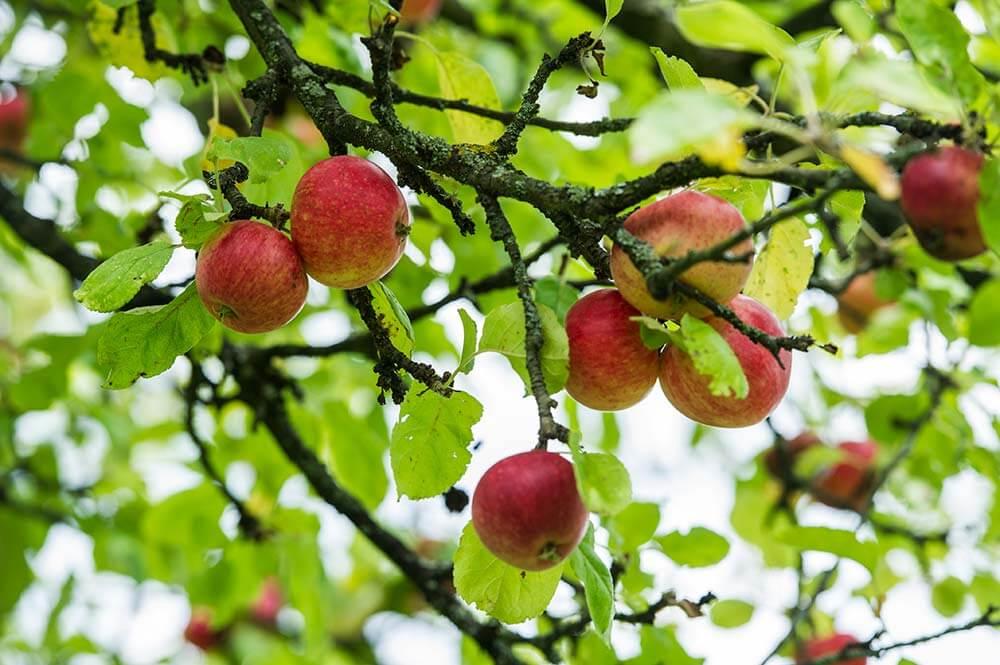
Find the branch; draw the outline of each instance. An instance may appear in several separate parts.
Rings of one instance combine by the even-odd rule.
[[[206,47],[202,54],[176,54],[156,47],[156,34],[152,22],[152,16],[155,12],[155,0],[138,0],[138,10],[139,23],[145,58],[149,62],[159,61],[172,68],[180,70],[191,77],[194,84],[198,85],[208,82],[208,67],[220,67],[225,64],[225,56],[219,49],[213,46]]]
[[[783,646],[795,637],[799,626],[804,619],[808,616],[821,594],[827,590],[839,565],[839,561],[820,575],[815,592],[810,595],[803,605],[801,596],[797,599],[796,606],[790,615],[790,628],[786,635],[777,643],[773,649],[763,660],[760,665],[765,665],[773,658],[778,655]],[[799,575],[801,587],[803,574],[800,566]]]
[[[280,203],[273,206],[266,205],[262,206],[250,202],[239,189],[238,184],[245,182],[249,177],[249,169],[239,161],[231,166],[217,172],[203,171],[203,177],[210,187],[219,189],[230,205],[232,209],[229,216],[229,220],[236,220],[256,218],[264,220],[276,228],[282,229],[290,218],[290,212]]]

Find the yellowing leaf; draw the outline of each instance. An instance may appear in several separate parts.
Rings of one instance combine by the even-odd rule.
[[[734,127],[728,127],[698,146],[696,152],[706,164],[718,166],[726,170],[733,171],[737,170],[741,161],[746,156],[746,147],[742,139],[742,132]]]
[[[474,105],[497,109],[501,108],[495,87],[488,73],[481,65],[459,53],[453,52],[441,52],[436,54],[437,58],[439,84],[443,97],[451,99],[463,99]],[[446,114],[452,129],[454,141],[460,143],[487,144],[497,138],[503,131],[503,125],[498,121],[480,116],[449,109]]]
[[[207,122],[209,131],[204,150],[206,156],[210,150],[215,139],[234,139],[238,137],[238,133],[232,128],[220,122],[215,118],[210,118]],[[227,168],[235,163],[233,159],[219,159],[216,163],[204,157],[201,163],[201,170],[210,172]]]
[[[749,106],[760,90],[758,85],[753,85],[741,87],[723,79],[705,77],[700,79],[703,86],[708,92],[730,97],[743,107]]]
[[[767,244],[756,260],[743,292],[766,305],[781,319],[786,319],[791,315],[799,296],[806,288],[813,269],[814,257],[812,249],[804,243],[810,239],[809,228],[799,219],[791,218],[773,227]]]
[[[840,155],[844,162],[850,166],[860,178],[873,188],[882,200],[891,201],[898,199],[900,192],[900,186],[897,174],[884,160],[881,156],[846,144],[840,151]]]

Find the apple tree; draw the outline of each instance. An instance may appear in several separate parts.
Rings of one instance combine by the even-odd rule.
[[[991,148],[1000,134],[1000,5],[983,0],[0,0],[0,662],[420,663],[734,664],[995,663],[1000,647],[1000,165]]]

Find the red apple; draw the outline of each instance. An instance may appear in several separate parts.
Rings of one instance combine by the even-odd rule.
[[[865,441],[852,441],[841,443],[838,447],[843,454],[843,461],[837,463],[820,473],[813,482],[814,496],[822,503],[837,508],[849,508],[860,512],[867,506],[875,476],[874,464],[878,448],[877,444],[869,439]]]
[[[983,154],[952,145],[932,153],[925,153],[910,160],[904,169],[901,181],[901,206],[920,244],[931,255],[942,260],[956,261],[973,257],[985,251],[986,246],[978,218],[977,205],[979,201],[979,174],[983,161]]]
[[[848,634],[838,633],[822,638],[814,638],[804,642],[796,657],[796,664],[804,665],[838,653],[848,646],[859,642],[856,638]],[[866,657],[835,661],[829,665],[866,665],[867,661]]]
[[[194,608],[189,622],[184,631],[184,639],[204,651],[208,651],[218,645],[220,641],[221,633],[212,626],[212,612],[207,608]]]
[[[19,151],[26,136],[30,112],[30,104],[27,93],[17,88],[12,94],[5,94],[0,88],[0,149]]]
[[[437,16],[441,8],[442,0],[404,0],[402,5],[401,14],[401,22],[405,25],[409,26],[416,25],[422,25],[428,23]]]
[[[336,156],[317,163],[304,174],[295,190],[291,206],[292,239],[301,256],[308,274],[321,283],[338,288],[358,288],[383,277],[396,263],[403,253],[410,224],[409,212],[402,193],[390,176],[375,164],[357,156]]]
[[[630,319],[641,314],[627,303],[616,289],[603,289],[591,293],[578,300],[569,310],[566,319],[566,329],[569,342],[569,374],[566,386],[568,393],[585,406],[600,410],[618,410],[634,405],[649,393],[656,381],[658,370],[658,351],[645,347],[640,336],[640,324]]]
[[[712,316],[705,319],[727,342],[737,357],[748,381],[749,390],[745,398],[713,395],[709,388],[712,378],[698,373],[688,354],[673,344],[665,348],[661,358],[660,385],[667,398],[681,413],[698,422],[715,427],[744,427],[760,422],[777,406],[787,390],[791,371],[791,354],[784,350],[780,351],[781,365],[768,350],[752,341],[721,318]],[[733,299],[728,305],[743,322],[774,336],[783,336],[784,332],[777,318],[768,308],[750,297],[740,295]]]
[[[579,494],[572,464],[557,453],[535,450],[509,457],[492,466],[482,477],[473,496],[472,509],[472,522],[476,532],[487,549],[500,559],[522,570],[539,571],[555,566],[573,551],[584,535],[588,522],[588,512]]]
[[[866,327],[869,320],[875,311],[893,303],[884,299],[877,294],[875,286],[876,276],[875,272],[868,272],[857,276],[849,283],[846,289],[837,296],[838,304],[838,318],[846,331],[853,334],[859,333]]]
[[[814,446],[820,444],[820,439],[812,431],[804,431],[793,438],[785,441],[783,450],[779,450],[777,445],[768,450],[764,457],[765,467],[774,478],[782,480],[793,474],[795,462],[801,455]]]
[[[250,610],[252,618],[258,623],[269,626],[275,625],[278,614],[283,605],[283,597],[280,585],[276,578],[269,577],[263,581],[260,591]]]
[[[681,257],[692,251],[708,249],[742,231],[746,225],[742,214],[732,205],[721,198],[691,190],[686,190],[641,208],[630,215],[624,223],[624,228],[638,238],[647,241],[661,257]],[[611,272],[616,285],[626,300],[645,314],[664,319],[678,319],[686,312],[700,317],[709,313],[703,306],[678,294],[662,301],[654,299],[648,290],[643,276],[620,247],[614,246],[611,256]],[[683,272],[679,278],[719,302],[727,302],[736,296],[744,286],[752,266],[752,258],[742,262],[702,262]],[[747,238],[729,250],[732,255],[752,254],[753,242]]]
[[[305,303],[308,285],[301,261],[292,243],[285,234],[268,225],[248,220],[242,220],[227,224],[202,247],[197,258],[196,281],[198,293],[210,313],[230,329],[246,333],[266,332],[279,328],[293,318]]]

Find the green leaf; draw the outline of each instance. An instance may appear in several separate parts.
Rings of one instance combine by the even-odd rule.
[[[395,347],[407,356],[412,356],[415,344],[414,332],[409,316],[389,287],[380,281],[367,286],[373,297],[373,308],[387,331],[391,341]]]
[[[993,575],[986,573],[978,573],[972,580],[969,586],[969,590],[975,599],[981,611],[985,612],[991,604],[995,604],[1000,596],[1000,581]]]
[[[0,509],[0,533],[3,533],[3,545],[0,549],[0,563],[3,567],[3,584],[0,584],[0,608],[13,608],[24,589],[28,587],[34,577],[28,563],[27,555],[32,551],[39,549],[43,544],[47,530],[42,522],[25,518],[12,510]]]
[[[650,625],[643,625],[640,631],[640,656],[627,661],[628,665],[702,665],[705,660],[691,657],[677,639],[674,628],[670,626],[657,627]]]
[[[621,511],[630,503],[632,495],[631,479],[626,468],[615,456],[605,453],[584,453],[574,441],[570,445],[574,463],[577,485],[585,505],[593,512],[609,515],[613,515]]]
[[[744,292],[771,309],[779,319],[786,319],[791,316],[799,296],[806,288],[813,270],[814,256],[812,248],[806,244],[810,237],[809,228],[798,218],[791,218],[772,227],[766,246],[754,262]]]
[[[454,556],[454,581],[456,590],[461,598],[502,622],[515,624],[538,616],[546,609],[560,581],[565,562],[541,572],[522,571],[498,559],[484,547],[470,522],[464,529]]]
[[[630,504],[620,512],[604,522],[610,534],[609,546],[614,551],[620,553],[633,552],[646,543],[653,537],[660,521],[660,510],[658,505],[654,503],[646,503],[636,502]]]
[[[650,49],[658,65],[661,74],[669,89],[673,91],[683,89],[689,89],[704,90],[704,85],[689,63],[682,59],[675,56],[669,56],[660,48],[655,46]]]
[[[713,531],[703,527],[695,527],[685,534],[675,531],[656,539],[661,548],[666,555],[678,564],[693,567],[703,567],[715,565],[723,560],[729,552],[730,547],[728,541],[722,536]]]
[[[113,389],[121,389],[132,385],[138,378],[155,376],[169,369],[176,358],[190,350],[217,323],[200,301],[194,284],[190,284],[180,295],[166,305],[145,307],[114,314],[97,345],[97,365],[104,378],[103,387]]]
[[[282,170],[293,157],[292,149],[287,141],[275,136],[241,137],[231,139],[219,138],[214,139],[206,157],[211,161],[232,160],[240,162],[247,166],[250,174],[249,182],[256,184],[263,183]]]
[[[862,2],[858,0],[836,0],[831,7],[831,12],[848,35],[856,42],[864,42],[872,38],[877,30],[877,23],[864,7]]]
[[[624,4],[624,0],[605,0],[605,19],[601,31],[607,28],[609,24],[620,12]]]
[[[909,433],[909,422],[927,408],[928,398],[926,393],[921,392],[913,395],[882,395],[871,401],[865,409],[865,420],[870,437],[886,446],[902,442]]]
[[[741,399],[746,398],[749,390],[748,382],[738,359],[732,349],[722,336],[710,325],[699,319],[686,314],[682,319],[679,334],[672,335],[672,341],[688,354],[697,372],[702,375],[710,378],[709,390],[714,396],[731,396]]]
[[[668,159],[676,159],[715,145],[721,136],[732,134],[738,139],[740,132],[756,123],[754,114],[744,109],[734,98],[696,89],[682,89],[659,95],[641,109],[636,119],[628,130],[628,138],[633,160],[640,163],[647,163]],[[733,149],[743,149],[741,144]]]
[[[944,617],[953,617],[961,611],[965,603],[966,594],[968,590],[964,582],[952,576],[944,579],[934,585],[931,592],[931,601],[936,611]]]
[[[971,343],[980,346],[995,346],[1000,345],[1000,280],[995,279],[981,286],[976,292],[971,301],[969,308],[969,329],[968,338]]]
[[[986,158],[979,176],[980,198],[978,205],[978,215],[985,240],[990,249],[996,254],[1000,254],[1000,159],[992,158]]]
[[[114,311],[125,305],[137,294],[141,287],[155,279],[168,263],[173,253],[174,246],[168,243],[158,241],[119,252],[104,261],[93,271],[87,277],[74,294],[75,299],[93,312],[109,312]]]
[[[852,242],[860,229],[861,223],[861,218],[865,203],[864,193],[859,191],[838,191],[829,198],[829,208],[840,220],[838,227],[841,240],[847,244]]]
[[[927,80],[915,63],[902,60],[891,60],[879,56],[853,58],[845,67],[836,83],[828,105],[834,110],[844,107],[854,110],[858,94],[864,92],[874,96],[878,99],[944,119],[958,118],[961,113],[960,105],[953,99]]]
[[[399,494],[415,499],[427,498],[443,493],[462,477],[472,457],[467,447],[472,441],[472,428],[482,417],[482,405],[471,395],[457,391],[447,398],[433,391],[409,390],[401,408],[398,422],[393,430],[390,445],[390,459]]]
[[[190,249],[198,249],[215,233],[224,225],[226,214],[211,210],[208,204],[210,198],[208,194],[184,195],[169,192],[160,192],[160,196],[172,198],[183,202],[175,220],[175,227],[182,239],[183,246]]]
[[[439,85],[442,96],[448,99],[463,100],[471,104],[499,110],[501,106],[494,84],[487,70],[473,60],[458,52],[436,52]],[[503,125],[496,120],[454,110],[444,111],[451,126],[455,143],[487,144],[496,139],[503,131]]]
[[[465,309],[459,309],[459,315],[463,328],[463,344],[458,368],[455,373],[467,373],[471,372],[474,366],[478,333],[476,323]]]
[[[697,45],[735,51],[745,51],[768,55],[781,61],[788,50],[795,46],[795,40],[784,30],[766,21],[746,6],[731,0],[717,0],[684,6],[677,9],[676,21],[685,38]]]
[[[522,378],[526,386],[530,386],[530,379],[526,369],[525,332],[525,321],[523,307],[520,302],[513,302],[496,308],[488,314],[483,324],[483,330],[479,345],[478,353],[495,352],[503,354]],[[538,305],[544,341],[541,351],[541,362],[547,388],[550,394],[556,393],[564,387],[568,373],[568,341],[565,330],[552,310],[544,305]]]
[[[854,531],[843,530],[821,527],[794,526],[783,522],[774,531],[774,537],[781,542],[803,550],[826,552],[857,561],[875,575],[884,550],[877,542],[861,542]]]
[[[567,312],[579,298],[579,291],[569,285],[560,278],[549,276],[536,281],[534,287],[536,302],[548,307],[554,311],[560,323],[564,325]]]
[[[587,606],[596,629],[605,639],[609,638],[614,612],[614,594],[612,577],[609,569],[595,552],[593,526],[589,525],[584,539],[570,556],[570,562],[574,572],[584,587]]]
[[[751,620],[755,609],[754,606],[744,601],[728,599],[730,600],[721,600],[714,603],[710,611],[710,616],[713,623],[722,628],[736,628],[746,624]]]

